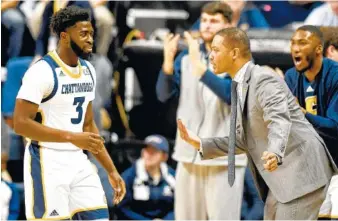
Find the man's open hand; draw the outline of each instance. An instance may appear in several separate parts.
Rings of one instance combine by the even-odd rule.
[[[184,32],[184,36],[187,42],[189,50],[189,56],[191,64],[192,70],[192,74],[198,77],[199,77],[203,76],[207,69],[207,65],[202,61],[201,57],[200,46],[197,39],[194,39],[188,31]]]
[[[191,145],[197,150],[201,149],[200,148],[200,140],[198,139],[191,138],[191,137],[188,132],[185,126],[179,118],[177,121],[177,123],[178,127],[180,136],[181,138],[182,139]]]

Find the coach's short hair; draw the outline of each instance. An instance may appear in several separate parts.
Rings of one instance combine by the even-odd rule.
[[[324,41],[323,34],[320,29],[319,27],[312,25],[304,25],[300,27],[295,31],[297,31],[301,30],[310,32],[314,35],[319,39],[321,44],[322,44],[323,47],[324,45]]]
[[[233,11],[230,6],[226,3],[225,2],[213,1],[214,2],[210,2],[204,5],[201,10],[201,13],[206,13],[212,15],[214,15],[218,13],[222,14],[225,19],[230,23],[232,22]]]
[[[230,44],[225,46],[228,47],[239,48],[243,57],[250,58],[252,57],[250,46],[250,42],[249,38],[246,33],[246,32],[236,27],[229,27],[231,28],[226,28],[219,31],[216,35],[219,35],[223,37],[227,40],[227,43]]]
[[[62,9],[61,9],[52,16],[50,24],[50,27],[53,33],[54,33],[59,37],[61,32],[67,31],[66,30],[66,29],[76,24],[77,22],[82,21],[91,21],[91,14],[89,10],[87,9],[81,8],[77,6],[70,6]]]

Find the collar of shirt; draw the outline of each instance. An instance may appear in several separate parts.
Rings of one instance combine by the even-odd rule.
[[[242,84],[244,79],[245,73],[249,64],[252,62],[250,61],[248,61],[236,74],[233,80],[240,84]]]

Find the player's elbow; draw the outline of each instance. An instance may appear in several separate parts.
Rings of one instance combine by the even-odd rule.
[[[26,120],[25,121],[24,117],[20,116],[14,116],[13,121],[13,128],[15,133],[19,135],[23,135],[24,133],[25,128],[25,124]]]

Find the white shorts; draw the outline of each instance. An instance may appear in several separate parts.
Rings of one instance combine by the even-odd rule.
[[[326,197],[320,209],[319,216],[319,218],[328,218],[337,219],[338,217],[338,175],[336,175],[332,177],[330,183],[327,193]]]
[[[57,220],[64,219],[88,220],[101,219],[109,219],[106,198],[98,175],[95,169],[82,150],[66,151],[51,149],[40,147],[34,144],[28,144],[25,151],[24,162],[24,176],[25,196],[26,216],[28,220],[41,219]]]

